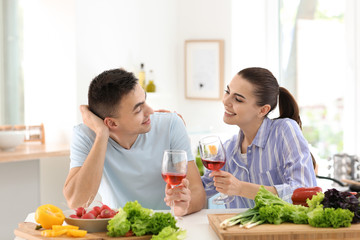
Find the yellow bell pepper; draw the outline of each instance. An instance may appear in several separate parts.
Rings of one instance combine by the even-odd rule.
[[[35,221],[40,224],[43,228],[50,229],[54,225],[62,225],[64,221],[65,217],[61,209],[53,205],[49,204],[45,204],[37,208],[37,209],[35,213]]]
[[[84,230],[68,229],[67,232],[67,236],[72,237],[83,237],[88,233],[86,232],[88,231]]]
[[[78,226],[70,225],[53,225],[52,228],[53,230],[58,231],[66,229],[67,230],[71,229],[75,229],[76,230],[80,228]]]
[[[53,224],[52,229],[49,229],[41,231],[41,235],[45,237],[56,237],[61,236],[66,234],[67,236],[72,237],[84,237],[87,233],[87,231],[83,230],[78,230],[79,228],[78,226],[70,225],[63,225],[65,226],[59,225],[54,225]]]
[[[41,235],[47,237],[57,237],[62,235],[67,234],[68,230],[69,229],[58,230],[58,231],[51,229],[47,229],[49,230],[45,230],[41,231]]]

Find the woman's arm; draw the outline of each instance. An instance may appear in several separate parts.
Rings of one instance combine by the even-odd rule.
[[[224,194],[238,196],[247,198],[252,199],[254,199],[259,190],[259,189],[261,185],[238,180],[235,176],[228,172],[222,171],[214,171],[208,176],[213,177],[214,181],[214,187],[215,185],[217,191]],[[276,195],[278,195],[275,187],[271,186],[264,186],[266,189]]]

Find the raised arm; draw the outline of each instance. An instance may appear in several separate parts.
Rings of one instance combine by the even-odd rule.
[[[102,176],[105,157],[109,135],[109,128],[104,124],[103,120],[99,118],[90,111],[87,106],[82,105],[80,108],[84,124],[94,131],[96,135],[94,143],[86,159],[81,167],[75,167],[71,169],[68,175],[63,189],[63,193],[67,201],[69,207],[72,208],[89,205],[95,197],[99,188]]]

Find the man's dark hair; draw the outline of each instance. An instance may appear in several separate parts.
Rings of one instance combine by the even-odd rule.
[[[116,114],[118,110],[117,108],[120,103],[121,99],[131,91],[134,90],[138,80],[133,74],[122,69],[114,69],[105,71],[93,79],[89,87],[88,96],[88,100],[89,108],[92,112],[104,120],[106,116],[107,117],[117,117]]]

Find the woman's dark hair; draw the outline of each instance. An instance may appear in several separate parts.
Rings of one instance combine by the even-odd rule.
[[[290,118],[294,120],[299,124],[300,128],[302,128],[302,125],[299,113],[299,108],[297,102],[288,90],[282,87],[279,87],[277,80],[269,70],[263,68],[254,67],[241,70],[238,74],[254,86],[254,94],[257,99],[257,106],[263,106],[269,104],[271,108],[269,113],[276,108],[277,104],[277,99],[279,95],[279,112],[280,114],[278,118]]]
[[[241,76],[249,82],[254,86],[254,94],[257,99],[257,106],[263,106],[267,104],[271,106],[269,113],[276,108],[277,104],[277,97],[279,96],[279,118],[290,118],[296,121],[302,130],[302,123],[300,118],[299,109],[298,105],[295,99],[292,95],[287,89],[283,87],[279,87],[277,80],[269,70],[263,68],[255,67],[242,69],[237,75]],[[313,164],[315,170],[316,164],[315,158],[310,152]]]
[[[133,74],[122,69],[114,69],[105,71],[93,79],[89,87],[88,96],[88,100],[89,108],[92,112],[98,116],[103,119],[106,117],[115,117],[117,113],[118,109],[117,108],[122,98],[127,94],[134,89],[136,85],[138,80]]]

